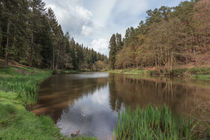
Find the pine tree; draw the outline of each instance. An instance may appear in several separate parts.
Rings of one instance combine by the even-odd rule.
[[[109,60],[111,69],[112,69],[116,68],[114,67],[116,59],[117,47],[115,34],[113,34],[110,40],[109,45],[110,52],[109,53]]]

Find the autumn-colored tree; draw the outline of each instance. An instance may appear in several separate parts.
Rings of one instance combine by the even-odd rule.
[[[178,65],[182,65],[190,63],[197,64],[197,60],[202,53],[208,53],[210,48],[210,0],[193,0],[191,1],[185,1],[181,2],[178,6],[174,7],[168,7],[162,6],[161,8],[147,11],[147,17],[144,23],[142,20],[137,28],[129,27],[126,31],[125,36],[123,39],[123,45],[122,50],[112,53],[114,51],[110,49],[110,59],[114,59],[113,63],[115,68],[142,67],[154,67],[163,69],[167,72],[172,70],[174,66]]]
[[[203,52],[208,50],[209,48],[210,50],[210,1],[208,0],[201,0],[197,3],[196,4],[194,8],[195,12],[193,19],[194,18],[195,27],[196,33],[196,37],[197,43]]]

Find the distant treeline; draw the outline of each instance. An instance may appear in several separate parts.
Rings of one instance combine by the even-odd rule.
[[[147,17],[145,21],[140,21],[138,28],[131,27],[126,30],[125,37],[122,39],[121,35],[117,33],[112,35],[110,42],[109,62],[112,69],[117,69],[139,67],[151,67],[162,68],[166,70],[171,70],[174,66],[178,65],[195,64],[193,65],[201,64],[205,64],[207,61],[210,62],[210,5],[210,0],[194,0],[190,1],[181,2],[178,6],[172,8],[163,6],[161,8],[147,11]]]
[[[52,9],[45,9],[45,3],[40,0],[0,0],[0,57],[5,58],[5,65],[8,66],[8,60],[14,60],[22,64],[34,67],[45,68],[50,68],[54,70],[59,69],[95,69],[98,67],[103,67],[107,57],[91,49],[86,48],[82,45],[75,42],[73,38],[70,37],[69,33],[64,34],[61,27],[56,19],[55,15]]]

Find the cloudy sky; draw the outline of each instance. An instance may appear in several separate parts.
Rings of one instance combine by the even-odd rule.
[[[108,55],[108,44],[110,36],[114,33],[121,33],[124,37],[124,32],[128,27],[132,26],[136,27],[139,24],[140,20],[144,20],[146,17],[146,11],[150,9],[158,8],[163,5],[166,6],[175,6],[179,4],[182,0],[44,0],[47,7],[51,7],[54,11],[59,23],[62,25],[64,32],[69,32],[71,36],[73,36],[77,42],[86,46],[104,54]]]

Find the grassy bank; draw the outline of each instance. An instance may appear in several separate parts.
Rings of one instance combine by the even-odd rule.
[[[39,83],[40,83],[47,78],[50,77],[51,73],[50,71],[45,71],[32,68],[18,67],[10,67],[6,68],[0,68],[0,87],[2,91],[8,92],[12,92],[15,94],[17,94],[17,98],[24,104],[22,105],[27,105],[36,103],[38,96],[37,91],[38,93],[38,87]]]
[[[119,113],[118,118],[118,122],[117,127],[114,132],[113,132],[117,140],[137,139],[144,140],[170,140],[178,140],[182,139],[189,140],[195,140],[199,139],[201,135],[199,131],[195,131],[196,125],[197,127],[197,122],[190,120],[186,120],[182,118],[178,117],[174,117],[167,107],[165,106],[162,108],[155,108],[149,105],[146,109],[142,110],[141,111],[138,107],[134,112],[129,109],[127,109],[123,112]],[[202,134],[202,137],[206,137],[205,134]]]
[[[113,70],[107,71],[111,73],[126,74],[136,75],[145,76],[165,76],[180,77],[184,77],[188,79],[203,80],[210,80],[210,67],[205,66],[207,67],[202,67],[184,68],[177,68],[171,71],[155,70],[136,69],[127,69]]]
[[[200,67],[186,68],[175,69],[170,72],[171,75],[178,76],[183,76],[188,77],[193,79],[204,80],[210,80],[210,67],[206,67],[208,66],[204,67]]]
[[[119,74],[135,74],[133,75],[137,74],[135,75],[149,76],[151,75],[152,71],[148,70],[138,69],[115,69],[117,70],[113,70],[107,71],[107,72]]]
[[[31,140],[62,140],[69,139],[61,135],[59,129],[55,126],[53,121],[49,117],[43,116],[36,116],[32,113],[27,111],[25,108],[28,104],[29,105],[36,103],[38,96],[39,83],[40,83],[51,75],[50,71],[41,70],[32,68],[20,67],[10,67],[6,68],[0,68],[0,140]],[[74,138],[77,139],[92,139],[90,138]]]
[[[57,74],[76,74],[84,72],[93,72],[90,70],[59,70],[58,69]]]

